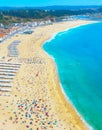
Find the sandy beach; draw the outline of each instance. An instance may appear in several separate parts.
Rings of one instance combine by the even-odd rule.
[[[0,44],[0,71],[6,71],[4,72],[10,71],[11,75],[7,78],[8,74],[5,78],[1,77],[0,80],[6,80],[7,86],[3,86],[6,91],[2,90],[0,92],[0,130],[87,130],[89,129],[85,123],[81,119],[74,109],[70,102],[66,100],[61,90],[59,78],[57,74],[56,67],[54,61],[46,54],[42,48],[43,43],[47,40],[51,38],[54,34],[67,29],[80,25],[85,24],[92,23],[92,21],[68,21],[70,22],[57,23],[50,25],[46,26],[38,27],[34,29],[34,33],[30,35],[24,34],[20,34],[15,36],[8,40],[4,44]],[[8,92],[7,85],[10,86]],[[1,65],[4,63],[5,67]],[[15,45],[16,42],[16,47]]]

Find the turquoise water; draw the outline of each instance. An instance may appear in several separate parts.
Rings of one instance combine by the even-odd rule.
[[[78,27],[67,31],[58,33],[55,37],[55,38],[50,41],[46,42],[43,47],[46,52],[53,57],[57,65],[60,80],[64,91],[67,97],[68,96],[69,97],[71,101],[74,105],[77,110],[82,116],[94,129],[95,130],[102,130],[102,23],[94,23],[96,24],[91,24],[83,26]]]

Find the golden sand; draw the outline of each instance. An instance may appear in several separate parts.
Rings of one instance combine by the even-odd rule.
[[[16,63],[21,63],[21,66],[16,75],[12,81],[13,86],[11,89],[10,96],[0,96],[0,130],[88,130],[88,128],[85,123],[83,123],[81,119],[76,112],[70,102],[66,100],[61,90],[61,88],[59,82],[59,78],[56,71],[56,67],[55,64],[51,58],[46,54],[42,48],[42,44],[48,39],[55,33],[59,32],[72,27],[83,24],[92,23],[89,21],[71,21],[69,22],[62,23],[58,23],[51,25],[42,27],[38,27],[34,29],[34,33],[30,35],[26,35],[20,34],[6,41],[5,43],[0,45],[0,61]],[[9,45],[16,40],[20,40],[21,42],[17,47],[19,53],[18,57],[14,58],[15,57],[8,57],[8,45]]]

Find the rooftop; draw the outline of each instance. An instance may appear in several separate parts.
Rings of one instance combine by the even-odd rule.
[[[0,33],[0,38],[1,38],[5,35],[3,33]]]

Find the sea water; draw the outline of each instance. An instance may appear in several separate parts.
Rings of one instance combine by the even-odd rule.
[[[102,130],[102,23],[96,23],[92,24],[86,25],[71,29],[70,30],[58,33],[52,40],[46,42],[43,46],[44,50],[50,55],[53,57],[56,63],[58,70],[59,77],[62,85],[63,90],[66,95],[69,98],[76,109],[82,116],[94,129],[95,130]]]

